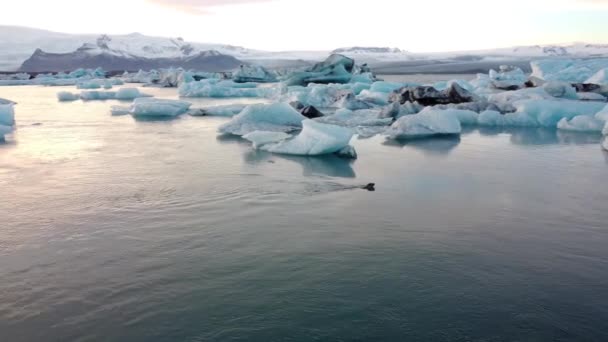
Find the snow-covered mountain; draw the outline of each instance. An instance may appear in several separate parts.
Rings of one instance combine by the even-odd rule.
[[[242,61],[272,66],[297,66],[324,59],[330,53],[340,53],[354,58],[359,62],[369,63],[372,67],[389,63],[403,63],[420,61],[427,64],[448,60],[462,63],[495,61],[500,59],[521,61],[549,57],[571,57],[580,58],[608,56],[608,45],[578,43],[567,45],[541,45],[485,50],[437,53],[412,53],[395,48],[377,47],[349,47],[337,49],[333,51],[289,51],[275,52],[256,50],[231,45],[187,42],[180,38],[151,37],[136,33],[124,35],[74,35],[22,27],[0,26],[0,71],[16,70],[29,58],[52,58],[54,54],[78,54],[82,56],[103,56],[107,59],[116,58],[131,59],[131,61],[144,60],[149,62],[156,59],[165,61],[173,59],[190,60],[212,54],[228,55]],[[144,65],[152,65],[156,63],[149,63]]]
[[[237,58],[250,56],[257,53],[257,51],[235,46],[220,44],[196,43],[186,42],[180,38],[151,37],[136,33],[124,35],[76,35],[60,33],[30,28],[11,26],[0,26],[0,70],[17,70],[21,64],[40,50],[47,54],[64,54],[73,53],[78,50],[81,54],[85,52],[91,56],[108,55],[125,58],[161,59],[190,58],[204,54],[219,54],[233,56]]]

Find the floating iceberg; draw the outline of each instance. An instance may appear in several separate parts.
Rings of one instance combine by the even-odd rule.
[[[493,87],[497,89],[508,90],[516,90],[524,87],[527,80],[526,74],[518,67],[501,65],[498,72],[494,70],[490,70],[489,75],[490,80]]]
[[[301,132],[294,138],[280,142],[262,145],[260,149],[275,153],[293,155],[312,156],[331,154],[341,151],[347,147],[354,133],[350,129],[338,126],[320,123],[313,120],[304,120],[302,123],[303,127]]]
[[[106,100],[115,99],[116,93],[117,92],[111,91],[84,91],[80,93],[80,97],[83,101],[102,100]]]
[[[113,99],[120,100],[133,100],[139,98],[148,97],[152,96],[147,94],[142,93],[136,88],[122,88],[117,91],[85,91],[81,92],[79,96],[82,100],[86,101],[99,100],[109,100]],[[77,96],[76,94],[72,94],[65,92],[58,93],[59,101],[72,101],[73,96]]]
[[[257,104],[248,106],[239,114],[234,117],[227,123],[219,127],[219,132],[221,133],[241,136],[256,131],[283,132],[288,132],[300,129],[302,126],[302,121],[307,119],[303,116],[287,103],[274,103],[272,104]]]
[[[80,95],[78,94],[73,93],[65,91],[62,91],[57,94],[57,96],[58,100],[63,102],[74,101],[80,99]]]
[[[426,109],[415,115],[404,116],[397,120],[387,131],[389,138],[398,140],[405,139],[421,138],[439,135],[453,135],[460,134],[462,129],[461,124],[458,118],[447,111],[441,110]]]
[[[163,99],[147,98],[139,98],[135,100],[131,106],[130,112],[133,116],[142,117],[174,117],[186,113],[192,104],[185,101]]]
[[[11,133],[14,129],[15,122],[14,115],[14,108],[12,102],[7,104],[0,104],[0,142],[4,141],[6,135]]]
[[[526,100],[516,102],[514,105],[517,110],[515,114],[524,114],[529,116],[535,120],[539,126],[556,128],[558,122],[564,118],[571,119],[579,115],[585,115],[592,116],[601,111],[604,107],[606,103],[577,101],[569,100]]]
[[[417,102],[424,106],[432,106],[440,104],[455,104],[471,102],[475,101],[475,96],[470,92],[455,82],[450,84],[448,88],[440,91],[433,87],[429,86],[405,87],[397,90],[390,94],[389,101],[403,104],[407,102]]]
[[[8,126],[12,126],[15,124],[14,113],[14,108],[12,103],[8,103],[10,104],[0,104],[0,125]]]
[[[152,95],[145,94],[140,92],[137,88],[122,88],[117,91],[115,95],[115,99],[120,100],[133,100],[138,98],[147,97],[151,97]]]
[[[608,58],[598,58],[596,59],[579,59],[575,60],[571,59],[556,59],[540,60],[531,62],[532,72],[531,76],[539,78],[548,81],[561,81],[573,83],[594,83],[592,82],[587,82],[590,78],[595,76],[599,71],[608,67]]]
[[[306,86],[310,83],[328,84],[333,83],[347,83],[351,81],[356,62],[352,59],[342,55],[334,54],[330,56],[323,62],[315,64],[312,68],[307,69],[306,71],[293,73],[287,80],[286,84],[291,86],[300,85]]]
[[[189,114],[193,116],[214,116],[231,117],[236,115],[240,113],[243,109],[248,106],[244,104],[232,104],[228,105],[224,105],[199,108],[190,109]]]
[[[502,114],[497,111],[488,110],[480,113],[478,117],[478,126],[497,127],[534,127],[538,126],[537,121],[533,118],[524,113],[512,113]]]
[[[98,89],[102,88],[106,89],[110,89],[113,87],[113,83],[109,80],[103,79],[93,79],[91,80],[87,80],[78,82],[76,85],[77,89]]]
[[[271,143],[277,143],[287,139],[291,137],[291,135],[286,133],[280,132],[256,131],[243,135],[243,138],[251,142],[252,142],[254,148],[259,148],[264,145]]]
[[[570,120],[564,118],[557,123],[557,128],[561,130],[573,131],[582,132],[601,132],[604,126],[604,121],[598,119],[592,116],[580,115],[581,116],[576,116]]]
[[[287,93],[282,96],[282,99],[287,102],[292,102],[296,101],[301,103],[305,106],[310,105],[320,108],[324,108],[333,107],[337,105],[336,103],[349,94],[353,94],[350,88],[350,85],[335,85],[311,84],[306,87],[295,86],[289,88]]]
[[[551,81],[544,84],[543,88],[546,92],[552,96],[557,98],[574,99],[579,99],[575,88],[571,86],[571,84],[565,82],[555,81]]]
[[[600,70],[595,74],[585,81],[584,83],[591,84],[604,85],[608,85],[608,67]]]
[[[241,65],[239,69],[233,74],[233,78],[234,82],[241,83],[251,82],[262,83],[277,82],[276,75],[263,67],[259,66]]]
[[[211,80],[204,80],[194,82],[184,83],[179,86],[179,95],[183,97],[231,98],[241,97],[246,98],[262,98],[271,96],[274,92],[274,88],[261,88],[239,85],[236,83],[223,82],[219,83]]]
[[[318,122],[348,127],[369,126],[389,126],[392,122],[392,118],[383,118],[379,117],[380,111],[373,109],[356,110],[340,109],[333,114],[317,119]]]

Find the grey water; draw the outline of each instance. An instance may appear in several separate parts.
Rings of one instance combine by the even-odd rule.
[[[379,136],[354,141],[359,159],[285,157],[255,151],[242,140],[217,136],[216,128],[227,119],[185,116],[171,121],[138,121],[129,116],[111,117],[108,109],[118,101],[58,103],[54,94],[68,88],[0,87],[0,96],[17,101],[18,130],[0,150],[0,341],[510,341],[607,341],[608,329],[608,155],[600,149],[600,136],[543,130],[468,130],[459,138],[393,143]],[[176,98],[175,89],[145,89],[160,97]],[[376,183],[375,193],[352,188],[370,182]],[[195,105],[235,102],[200,100]]]

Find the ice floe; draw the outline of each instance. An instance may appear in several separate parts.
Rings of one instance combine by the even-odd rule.
[[[282,132],[289,132],[299,130],[302,126],[302,121],[307,119],[287,103],[274,103],[272,104],[256,104],[248,106],[240,113],[232,118],[232,120],[219,127],[219,132],[225,134],[229,134],[241,136],[257,131]]]
[[[389,138],[398,140],[420,138],[424,138],[437,135],[455,135],[461,133],[462,127],[458,117],[449,111],[428,109],[416,114],[402,117],[392,124],[392,126],[388,129],[387,134]]]
[[[338,126],[322,123],[307,119],[302,122],[302,130],[298,135],[291,139],[284,140],[280,142],[264,144],[258,148],[275,153],[292,155],[313,156],[331,154],[341,151],[348,147],[351,139],[354,133],[350,129]]]

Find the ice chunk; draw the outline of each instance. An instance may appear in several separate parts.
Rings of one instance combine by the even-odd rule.
[[[15,124],[14,113],[14,108],[13,104],[0,104],[0,125],[8,126],[12,126]]]
[[[288,132],[300,129],[302,126],[302,121],[307,118],[303,116],[287,103],[274,103],[272,104],[257,104],[248,106],[239,114],[234,117],[227,123],[219,127],[219,132],[227,134],[237,135],[241,136],[255,131]]]
[[[494,88],[506,90],[516,90],[524,87],[527,77],[525,73],[518,67],[501,65],[498,72],[494,70],[490,70],[489,77]]]
[[[324,108],[333,107],[337,105],[336,103],[349,94],[355,94],[350,90],[350,85],[346,86],[340,85],[325,85],[311,84],[306,87],[296,86],[289,88],[287,94],[283,95],[283,100],[287,102],[297,101],[305,105],[311,105],[320,108]]]
[[[354,60],[345,56],[337,54],[333,54],[327,58],[324,62],[318,63],[305,71],[291,74],[286,83],[288,85],[307,85],[310,83],[328,84],[333,83],[347,83],[351,81],[355,64]]]
[[[581,93],[577,93],[577,98],[582,101],[593,101],[606,102],[607,98],[601,94],[589,92],[579,92]]]
[[[137,98],[146,97],[151,97],[151,95],[146,94],[142,93],[136,88],[122,88],[117,91],[115,95],[115,99],[120,100],[133,100]]]
[[[70,92],[64,91],[62,91],[57,94],[57,96],[59,101],[63,101],[67,102],[68,101],[75,101],[79,99],[81,99],[80,98],[79,94],[75,94]]]
[[[563,81],[573,83],[584,83],[601,70],[607,68],[608,68],[608,58],[597,58],[595,59],[580,59],[576,60],[570,59],[556,59],[540,60],[531,62],[532,72],[532,76],[549,81],[553,80],[558,81]]]
[[[291,139],[276,143],[263,145],[260,149],[275,153],[294,155],[313,156],[329,154],[335,153],[342,150],[348,146],[353,134],[352,130],[338,126],[326,124],[307,119],[302,122],[303,128],[299,135]]]
[[[231,117],[236,115],[240,113],[248,105],[242,104],[232,104],[228,105],[223,105],[200,108],[190,109],[189,114],[193,116],[214,116]]]
[[[596,118],[605,122],[608,122],[608,106],[607,104],[604,108],[597,113],[595,115]]]
[[[85,101],[98,100],[105,100],[114,99],[116,95],[116,92],[112,91],[84,91],[80,93],[80,98]]]
[[[4,142],[5,140],[5,135],[7,135],[13,132],[13,127],[0,124],[0,142]]]
[[[111,114],[114,116],[126,115],[130,113],[131,109],[131,107],[123,106],[112,106],[111,109]]]
[[[534,100],[553,99],[553,97],[542,88],[528,88],[514,91],[507,91],[489,95],[488,97],[488,101],[500,105],[512,104],[513,102],[523,100]]]
[[[551,81],[543,84],[543,89],[549,94],[554,97],[561,98],[574,99],[578,99],[577,93],[575,88],[571,86],[571,84],[565,82],[555,81]]]
[[[584,83],[593,84],[604,85],[608,84],[608,67],[600,70],[584,82]]]
[[[592,116],[582,115],[574,117],[570,120],[564,118],[557,123],[557,128],[561,130],[573,131],[584,132],[601,132],[604,125],[604,122]]]
[[[418,84],[407,84],[395,82],[377,81],[372,84],[369,90],[373,92],[384,93],[390,94],[392,92],[406,86],[418,86]]]
[[[360,94],[356,96],[357,100],[376,105],[383,106],[387,105],[389,102],[389,93],[380,92],[376,92],[368,90],[363,90]]]
[[[91,80],[87,80],[78,82],[76,86],[77,86],[77,89],[98,89],[102,88],[107,89],[111,89],[113,85],[109,80],[101,79],[93,79]]]
[[[132,103],[130,112],[133,116],[148,117],[174,117],[186,113],[192,104],[185,101],[163,99],[147,98],[138,98]]]
[[[508,113],[504,115],[496,111],[488,110],[480,113],[478,117],[478,125],[482,126],[495,127],[506,127],[511,126],[530,127],[534,127],[538,126],[538,122],[528,115],[524,113]]]
[[[2,98],[0,98],[0,105],[15,104],[16,104],[16,103],[10,100]]]
[[[233,74],[233,80],[238,83],[253,82],[261,83],[276,82],[276,75],[263,67],[259,66],[241,65],[239,69]]]
[[[476,125],[478,122],[478,113],[469,110],[449,109],[445,109],[444,111],[447,115],[451,115],[454,116],[460,121],[461,125],[465,126]],[[430,109],[426,109],[424,110],[428,110]]]
[[[594,115],[600,111],[605,105],[604,103],[567,100],[525,100],[514,103],[518,113],[524,113],[535,119],[539,126],[556,128],[558,122],[563,118],[570,119],[579,115]]]
[[[185,97],[197,97],[220,98],[232,98],[236,97],[253,98],[258,97],[262,98],[271,96],[274,92],[274,88],[252,88],[247,85],[238,85],[235,83],[229,83],[225,82],[221,83],[214,82],[210,82],[210,80],[202,80],[204,81],[190,82],[181,84],[178,91],[180,96]]]
[[[392,118],[379,118],[380,110],[358,110],[340,109],[331,115],[325,116],[316,120],[320,122],[336,125],[349,127],[366,126],[386,126],[392,124]]]
[[[449,111],[428,109],[414,115],[404,116],[399,119],[391,126],[387,132],[388,136],[392,139],[407,139],[427,137],[437,135],[449,135],[460,134],[462,129],[459,119],[454,115],[450,114]]]
[[[271,143],[277,143],[287,139],[291,137],[291,135],[281,132],[256,131],[243,135],[243,138],[251,142],[252,142],[254,148],[258,148],[264,145]]]
[[[342,158],[353,159],[357,159],[358,157],[357,153],[354,147],[350,145],[349,145],[334,153],[338,156]]]

